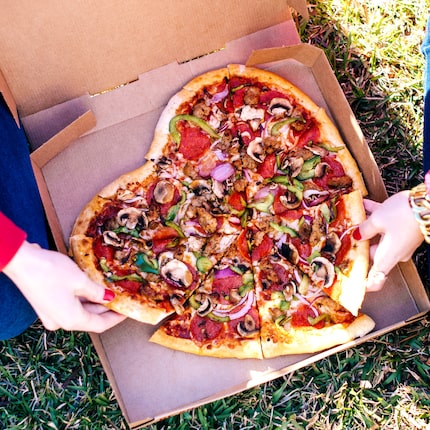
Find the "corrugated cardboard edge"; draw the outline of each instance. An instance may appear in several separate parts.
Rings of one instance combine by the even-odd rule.
[[[67,254],[67,245],[64,240],[60,227],[60,223],[53,205],[46,182],[44,178],[42,169],[47,163],[64,150],[74,141],[97,125],[95,115],[91,111],[87,111],[66,127],[62,131],[58,133],[31,154],[30,157],[39,191],[43,202],[47,219],[50,226],[56,248],[62,253]]]
[[[311,356],[308,358],[289,366],[273,371],[269,371],[263,375],[261,375],[257,378],[254,377],[246,386],[240,384],[223,391],[219,392],[215,395],[207,397],[191,405],[185,411],[183,408],[171,411],[170,416],[177,415],[184,412],[221,399],[238,394],[244,390],[254,388],[260,385],[294,372],[330,356],[373,340],[376,338],[393,331],[413,322],[419,321],[425,316],[427,312],[423,312],[415,317],[410,321],[403,321],[380,330],[376,331],[357,339]],[[167,418],[169,418],[163,415],[150,418],[135,422],[130,425],[131,429],[136,430]]]
[[[20,127],[20,123],[16,104],[13,96],[11,91],[1,70],[0,71],[0,93],[1,93],[3,97],[5,102],[14,118],[16,123],[17,123],[18,127]]]

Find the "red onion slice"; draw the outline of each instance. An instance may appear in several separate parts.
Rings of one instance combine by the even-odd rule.
[[[220,279],[235,275],[240,276],[240,275],[234,272],[230,267],[225,267],[227,268],[216,271],[214,275],[215,279]]]
[[[249,291],[247,295],[244,298],[244,302],[239,302],[239,304],[235,306],[228,311],[222,311],[212,310],[213,314],[220,317],[227,316],[231,319],[230,320],[238,319],[246,315],[249,311],[254,301],[254,295],[253,291]],[[230,312],[240,307],[243,306],[235,312]]]
[[[235,168],[229,163],[222,163],[224,164],[219,164],[219,165],[212,169],[210,176],[217,181],[222,182],[229,178],[230,177],[235,174]]]

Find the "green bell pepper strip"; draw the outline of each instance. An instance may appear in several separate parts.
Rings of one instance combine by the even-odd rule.
[[[212,262],[208,257],[204,256],[199,256],[196,261],[196,266],[199,272],[202,273],[206,273],[213,267],[213,263]]]
[[[296,231],[290,227],[277,224],[273,222],[269,222],[270,226],[275,230],[282,233],[286,233],[293,237],[293,238],[298,236],[298,235],[297,231]]]
[[[181,193],[181,199],[177,204],[170,207],[167,213],[166,218],[167,221],[173,221],[176,217],[178,213],[180,208],[184,203],[186,200],[186,194],[183,190]]]
[[[139,238],[139,232],[135,229],[130,230],[125,226],[121,226],[117,228],[112,231],[118,234],[118,233],[122,233],[127,234],[133,237],[138,238]]]
[[[330,318],[328,314],[321,314],[320,316],[314,317],[308,316],[308,321],[311,326],[313,326],[317,324],[322,321],[326,322],[330,321]]]
[[[254,208],[261,212],[269,213],[271,207],[274,201],[274,197],[270,192],[265,198],[252,203],[248,204],[247,208]]]
[[[304,162],[301,170],[297,177],[298,180],[305,180],[313,178],[315,175],[315,168],[321,161],[321,157],[319,156],[315,156]]]
[[[148,273],[159,274],[159,272],[158,263],[156,259],[150,259],[147,255],[143,253],[140,253],[136,255],[135,260],[135,264],[138,268],[140,271]]]
[[[134,273],[135,274],[126,275],[122,276],[114,275],[109,276],[107,279],[109,282],[113,282],[125,280],[140,282],[144,281],[143,280],[143,278],[138,275]]]
[[[165,221],[165,225],[168,227],[172,228],[178,232],[179,237],[184,238],[185,236],[185,235],[179,226],[175,223],[171,221]]]
[[[345,148],[342,144],[342,146],[333,146],[327,143],[323,142],[318,145],[330,152],[338,152],[344,149]]]
[[[270,132],[272,136],[273,136],[277,135],[282,127],[289,124],[299,121],[305,123],[305,120],[301,117],[292,117],[285,119],[275,123],[272,127]]]
[[[172,137],[173,141],[178,145],[180,144],[181,137],[180,133],[177,129],[177,123],[180,121],[186,121],[190,122],[199,127],[213,138],[219,138],[219,136],[215,130],[205,121],[193,115],[185,114],[180,114],[172,118],[169,123],[169,132]]]

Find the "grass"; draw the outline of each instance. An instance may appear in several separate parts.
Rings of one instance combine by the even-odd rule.
[[[428,318],[332,356],[271,382],[148,426],[150,430],[161,429],[420,429],[430,429],[430,322]],[[309,1],[310,19],[305,26],[297,16],[303,41],[323,48],[374,154],[390,194],[413,185],[422,180],[421,168],[423,91],[422,86],[423,59],[420,50],[429,3],[423,0],[326,0]],[[120,411],[87,333],[47,332],[36,324],[19,338],[0,343],[0,429],[127,429]],[[419,249],[414,258],[423,281],[427,286],[426,257],[424,251]]]

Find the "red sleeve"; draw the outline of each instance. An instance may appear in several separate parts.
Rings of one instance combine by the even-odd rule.
[[[0,211],[0,272],[6,266],[16,253],[22,244],[25,240],[27,236],[25,232],[18,227],[2,213]]]

